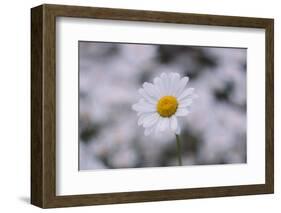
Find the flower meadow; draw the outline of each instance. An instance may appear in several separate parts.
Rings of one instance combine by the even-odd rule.
[[[242,48],[205,47],[147,44],[134,44],[91,42],[79,41],[79,170],[156,167],[169,166],[178,166],[178,155],[175,134],[180,136],[181,150],[182,166],[242,163],[247,163],[247,115],[247,86],[246,82],[247,68],[247,50]],[[152,86],[159,86],[153,91],[146,88]],[[153,117],[144,116],[144,111]],[[180,92],[181,84],[185,85]],[[165,83],[159,84],[159,79]]]

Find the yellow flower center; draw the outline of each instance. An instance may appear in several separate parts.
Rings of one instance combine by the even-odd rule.
[[[164,97],[160,98],[157,104],[157,112],[163,117],[169,117],[173,115],[176,111],[178,106],[178,102],[176,98],[173,96],[162,96]]]

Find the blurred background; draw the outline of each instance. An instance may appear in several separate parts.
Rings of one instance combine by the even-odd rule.
[[[193,87],[198,97],[191,106],[191,112],[188,116],[181,119],[181,136],[183,165],[200,165],[246,163],[246,131],[246,70],[247,50],[243,48],[222,48],[166,45],[126,44],[79,41],[79,48],[79,137],[79,170],[127,168],[177,166],[176,144],[174,135],[169,133],[144,136],[144,128],[137,125],[137,113],[130,107],[139,100],[138,90],[144,82],[152,82],[153,78],[163,72],[177,72],[182,76],[188,76],[190,80],[187,87]]]

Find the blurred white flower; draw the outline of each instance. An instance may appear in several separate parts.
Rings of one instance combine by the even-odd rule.
[[[180,132],[180,126],[178,121],[178,117],[185,116],[189,114],[189,107],[192,103],[194,96],[194,89],[186,87],[189,78],[185,77],[181,78],[179,74],[173,72],[168,74],[164,73],[154,79],[153,84],[145,82],[142,87],[139,91],[141,98],[138,103],[137,103],[132,106],[133,110],[137,111],[139,117],[138,121],[138,125],[142,125],[145,129],[145,135],[149,135],[153,132],[157,132],[170,131],[178,135]]]

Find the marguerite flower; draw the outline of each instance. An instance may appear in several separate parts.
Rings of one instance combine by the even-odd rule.
[[[194,89],[186,87],[189,79],[190,78],[186,77],[181,78],[178,73],[162,73],[160,77],[156,77],[153,81],[153,83],[149,83],[145,82],[143,85],[143,88],[139,89],[139,93],[141,96],[141,98],[138,103],[137,103],[132,106],[133,110],[137,111],[139,117],[138,121],[138,125],[142,125],[145,129],[144,134],[147,135],[151,134],[153,132],[159,132],[170,131],[179,136],[180,131],[180,127],[179,123],[178,118],[189,114],[189,108],[192,103],[192,100],[194,96]]]

